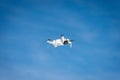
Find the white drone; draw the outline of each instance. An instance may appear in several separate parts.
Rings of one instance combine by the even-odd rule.
[[[63,46],[69,44],[71,48],[72,46],[72,41],[74,41],[64,37],[64,35],[61,35],[61,39],[57,39],[53,40],[49,39],[48,38],[47,43],[52,44],[55,48],[59,46]]]

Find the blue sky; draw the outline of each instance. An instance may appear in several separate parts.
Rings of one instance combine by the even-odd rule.
[[[120,31],[120,4],[119,6],[120,1],[116,0],[90,0],[92,1],[86,0],[19,0],[21,1],[15,0],[1,0],[0,3],[0,80],[120,80],[120,35],[119,37]],[[68,38],[75,40],[71,49],[69,46],[64,46],[56,48],[55,49],[52,45],[45,43],[48,38],[54,39],[59,38],[62,33]]]

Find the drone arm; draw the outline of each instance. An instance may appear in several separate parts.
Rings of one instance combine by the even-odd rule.
[[[61,39],[63,43],[65,40],[65,39],[64,35],[61,35]]]
[[[47,43],[52,44],[53,44],[53,41],[48,40]]]
[[[70,49],[72,47],[72,43],[70,43]]]

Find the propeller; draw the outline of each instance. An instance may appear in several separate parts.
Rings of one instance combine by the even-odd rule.
[[[63,34],[60,36],[65,36]]]
[[[72,42],[75,40],[70,40]]]
[[[48,39],[48,41],[53,41],[50,39]]]

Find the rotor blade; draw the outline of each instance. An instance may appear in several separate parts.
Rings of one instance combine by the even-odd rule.
[[[61,36],[64,36],[62,33]]]
[[[72,42],[75,40],[70,40]]]
[[[50,39],[48,39],[48,41],[53,41]]]

